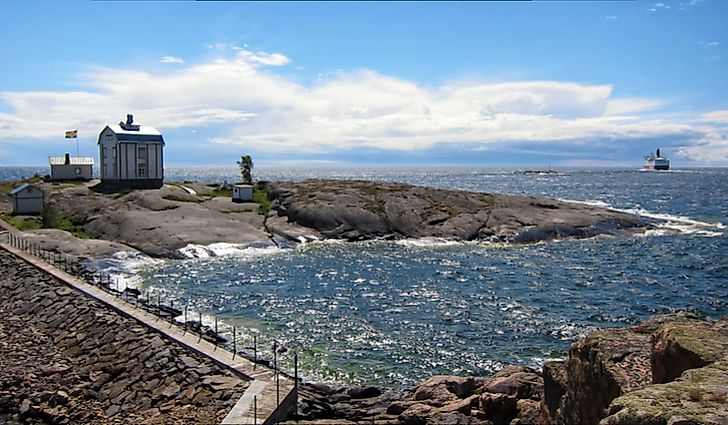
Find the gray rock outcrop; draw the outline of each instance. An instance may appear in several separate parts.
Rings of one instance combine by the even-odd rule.
[[[459,240],[485,240],[519,242],[532,242],[562,238],[582,238],[605,234],[626,234],[639,231],[649,224],[638,216],[592,206],[532,196],[523,197],[430,188],[397,183],[333,180],[309,180],[301,182],[272,183],[267,185],[275,214],[293,224],[311,229],[327,238],[358,240],[381,238],[410,238],[435,237]]]

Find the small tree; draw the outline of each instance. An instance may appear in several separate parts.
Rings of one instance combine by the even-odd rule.
[[[254,166],[252,158],[249,154],[242,156],[240,161],[237,162],[238,166],[239,166],[243,181],[246,184],[252,184],[252,170]]]

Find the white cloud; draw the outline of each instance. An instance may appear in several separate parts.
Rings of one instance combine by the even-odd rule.
[[[708,48],[712,47],[716,47],[720,45],[720,42],[716,41],[699,41],[698,44],[704,47]]]
[[[605,19],[606,20],[612,21],[617,20],[618,17],[613,15],[609,15],[611,16],[606,16]]]
[[[708,122],[723,123],[728,123],[728,110],[719,110],[703,114],[700,121]]]
[[[665,101],[657,99],[626,98],[624,99],[610,99],[607,104],[605,115],[612,116],[618,116],[627,114],[638,113],[657,109],[661,107],[665,106]]]
[[[325,153],[362,148],[372,148],[410,151],[428,149],[440,144],[452,144],[474,149],[483,149],[495,143],[514,142],[557,143],[587,143],[591,140],[638,140],[657,137],[708,134],[706,128],[655,118],[645,118],[641,113],[666,106],[660,99],[615,98],[611,85],[591,85],[557,81],[526,81],[495,83],[460,81],[438,86],[424,86],[405,79],[384,75],[372,70],[333,73],[309,87],[271,72],[264,65],[285,65],[291,61],[282,54],[240,51],[235,57],[154,72],[130,69],[96,68],[83,75],[86,91],[68,92],[3,92],[0,96],[13,113],[0,113],[0,129],[5,138],[25,139],[59,137],[66,128],[78,128],[81,136],[96,135],[105,124],[116,122],[131,112],[142,122],[164,130],[174,128],[196,128],[198,137],[208,135],[207,143],[240,146],[267,151]],[[214,125],[214,132],[200,127]]]
[[[161,58],[160,62],[163,63],[167,63],[184,64],[185,62],[182,58],[169,56],[165,56]]]
[[[279,53],[274,53],[258,52],[254,53],[249,51],[243,50],[238,50],[238,56],[247,62],[273,66],[281,66],[286,65],[290,63],[290,59],[283,55]]]
[[[698,140],[692,145],[683,147],[678,150],[678,155],[701,163],[705,165],[725,165],[728,160],[728,135],[714,130],[710,130],[705,133],[703,137]]]
[[[662,9],[663,10],[668,10],[672,7],[668,4],[662,3],[654,3],[651,8],[646,9],[650,12],[655,12]]]

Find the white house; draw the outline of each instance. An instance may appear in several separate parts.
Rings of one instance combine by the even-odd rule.
[[[29,214],[38,214],[42,211],[44,204],[44,192],[39,188],[28,183],[23,183],[9,192],[13,202],[13,209],[12,214],[18,214],[22,215]]]
[[[92,180],[94,160],[92,157],[71,157],[67,152],[64,156],[49,157],[49,163],[51,171],[51,181],[68,180]]]
[[[119,188],[123,187],[138,188],[161,188],[163,184],[164,173],[163,164],[163,150],[165,143],[161,133],[155,128],[134,123],[133,115],[128,114],[125,122],[121,122],[117,125],[107,125],[100,133],[98,141],[100,157],[100,177],[103,185]]]
[[[253,199],[253,185],[238,184],[233,185],[232,200],[234,202],[251,202]]]

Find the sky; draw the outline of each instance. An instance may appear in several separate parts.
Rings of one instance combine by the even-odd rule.
[[[58,1],[13,0],[0,3],[4,23],[0,28],[0,165],[45,165],[48,156],[77,151],[75,143],[64,138],[64,130],[78,129],[79,154],[98,157],[97,138],[104,125],[118,123],[131,113],[139,123],[160,129],[165,139],[165,166],[234,165],[241,155],[251,155],[257,166],[283,167],[414,166],[422,165],[473,166],[591,166],[640,167],[645,156],[659,147],[675,167],[728,166],[728,2],[724,0],[629,1],[413,2]]]

